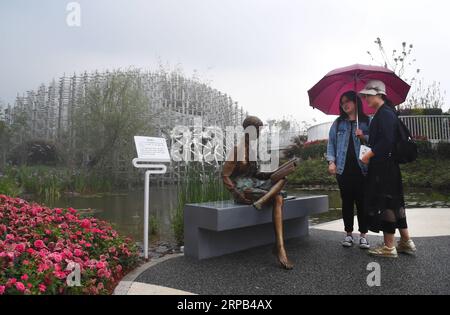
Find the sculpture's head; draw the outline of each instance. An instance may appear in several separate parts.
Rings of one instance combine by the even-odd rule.
[[[252,126],[256,128],[256,137],[259,137],[259,128],[263,126],[263,123],[258,117],[254,116],[247,116],[243,122],[242,127],[243,125],[244,130],[248,127]]]

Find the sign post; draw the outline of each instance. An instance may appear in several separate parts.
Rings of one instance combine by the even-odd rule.
[[[145,173],[144,206],[144,258],[148,260],[148,245],[149,223],[149,206],[150,174],[165,174],[167,170],[167,166],[160,163],[166,163],[170,162],[170,157],[165,138],[146,137],[136,136],[134,138],[138,157],[133,159],[132,162],[134,167],[147,169]]]

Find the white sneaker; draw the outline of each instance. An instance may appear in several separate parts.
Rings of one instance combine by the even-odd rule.
[[[354,243],[354,240],[352,236],[346,236],[343,242],[342,241],[342,246],[347,247],[352,247]]]
[[[370,245],[368,241],[365,237],[360,237],[359,241],[359,245],[360,249],[370,249]]]

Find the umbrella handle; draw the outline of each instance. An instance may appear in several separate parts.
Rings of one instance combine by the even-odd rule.
[[[359,129],[359,115],[358,106],[358,102],[356,102],[356,128]],[[357,88],[357,77],[355,73],[354,78],[354,90],[356,95],[358,95]]]

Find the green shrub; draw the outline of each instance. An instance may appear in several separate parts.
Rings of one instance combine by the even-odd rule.
[[[411,115],[415,116],[424,115],[424,109],[422,108],[414,108],[412,109],[411,110]]]
[[[13,197],[17,197],[22,191],[19,186],[15,179],[6,175],[0,175],[0,194],[8,195],[9,196]]]
[[[306,186],[309,185],[335,185],[336,183],[335,177],[328,174],[328,165],[324,160],[320,159],[312,159],[306,160],[300,162],[295,172],[288,177],[288,183],[290,184]]]
[[[441,190],[446,190],[450,189],[450,159],[421,158],[419,156],[419,159],[412,163],[401,165],[403,183],[405,187],[414,187],[431,188]]]
[[[443,112],[441,108],[426,108],[424,109],[423,110],[423,115],[428,115],[432,116],[441,115],[443,114]]]
[[[56,166],[59,161],[59,155],[57,151],[56,146],[52,143],[47,141],[41,140],[32,140],[34,141],[29,141],[15,147],[12,151],[9,156],[9,160],[15,165],[43,165]]]
[[[301,152],[301,156],[300,156],[303,160],[312,159],[317,159],[324,158],[326,154],[328,141],[326,140],[318,140],[320,141],[309,142],[305,143]]]
[[[446,159],[450,159],[450,143],[446,142],[439,142],[437,146],[437,153],[440,158]]]
[[[424,158],[432,157],[434,152],[431,144],[428,140],[418,140],[416,139],[415,141],[417,145],[418,155],[419,157]]]
[[[159,223],[157,218],[155,215],[151,215],[149,221],[149,226],[150,234],[153,236],[158,236],[160,228],[159,227]]]

